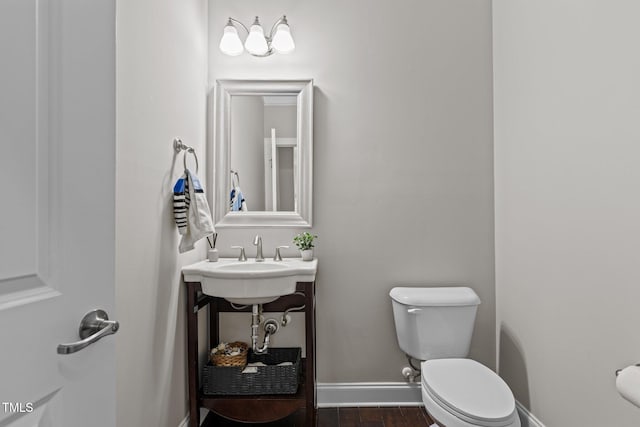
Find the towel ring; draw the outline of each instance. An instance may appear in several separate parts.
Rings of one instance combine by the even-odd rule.
[[[190,153],[192,154],[195,160],[196,168],[196,173],[198,173],[199,169],[199,165],[197,156],[194,149],[193,148],[189,148],[184,151],[183,161],[184,169],[187,170],[187,154]]]
[[[240,182],[239,175],[237,171],[231,170],[230,172],[232,175],[232,187],[238,187],[240,186]],[[234,180],[235,177],[235,182]]]
[[[184,144],[180,138],[174,138],[173,143],[173,147],[176,153],[181,153],[179,152],[184,151],[183,161],[184,169],[187,170],[187,162],[186,158],[188,153],[193,154],[196,164],[196,174],[199,170],[199,164],[197,156],[194,148]]]

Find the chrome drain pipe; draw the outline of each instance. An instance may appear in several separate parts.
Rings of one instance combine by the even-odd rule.
[[[251,335],[251,342],[253,351],[256,352],[258,345],[257,345],[259,337],[258,333],[260,322],[260,316],[261,306],[257,304],[252,304],[252,312]]]
[[[252,307],[251,341],[253,353],[260,354],[265,353],[268,349],[270,341],[270,336],[276,333],[279,327],[278,322],[274,319],[269,319],[265,321],[264,328],[265,334],[263,343],[261,347],[258,347],[260,319],[262,310],[261,305],[253,304]]]
[[[263,343],[262,347],[258,348],[253,348],[254,352],[258,354],[261,354],[266,352],[268,348],[270,340],[270,336],[276,333],[278,329],[278,322],[274,319],[268,319],[264,325],[265,334]]]

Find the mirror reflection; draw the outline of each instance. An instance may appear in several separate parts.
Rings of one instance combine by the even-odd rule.
[[[236,212],[269,211],[292,212],[298,211],[298,191],[296,187],[299,172],[297,122],[297,94],[274,94],[272,95],[231,95],[230,140],[230,155],[229,200],[228,211]]]

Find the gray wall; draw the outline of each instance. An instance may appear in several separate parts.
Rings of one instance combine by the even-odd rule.
[[[276,136],[279,137],[294,138],[297,134],[297,107],[293,105],[280,106],[266,105],[264,107],[264,137],[269,138],[271,137],[271,129],[276,127]]]
[[[246,201],[247,209],[253,211],[265,211],[265,182],[263,125],[265,116],[263,100],[261,96],[233,96],[231,102],[231,154],[230,159],[231,169],[237,171],[239,175],[241,188]]]
[[[182,266],[204,258],[206,243],[200,243],[196,250],[179,256],[177,248],[179,242],[172,211],[172,186],[182,172],[182,155],[175,156],[172,145],[173,137],[180,136],[185,143],[195,147],[200,161],[200,177],[205,183],[206,93],[206,57],[207,5],[205,0],[184,0],[158,3],[150,0],[119,0],[117,4],[116,87],[117,140],[116,145],[116,312],[114,316],[122,325],[115,338],[117,370],[117,425],[121,427],[177,427],[186,414],[186,387],[185,294],[180,271]]]
[[[321,382],[373,381],[401,381],[400,368],[407,363],[397,344],[388,292],[394,285],[424,283],[468,284],[474,288],[482,299],[470,355],[491,367],[495,366],[495,334],[493,223],[491,8],[489,0],[409,0],[386,2],[328,0],[322,2],[209,0],[209,88],[220,78],[313,78],[315,83],[314,146],[314,233],[319,234],[316,253],[320,261],[318,279],[318,375]],[[287,15],[297,47],[295,53],[260,59],[247,55],[228,57],[219,52],[218,45],[228,15],[249,24],[257,14],[267,29],[283,12]],[[220,230],[219,247],[224,255],[235,255],[228,247],[239,243],[249,248],[248,255],[255,256],[251,242],[256,230]],[[261,230],[267,255],[277,245],[288,244],[297,230]],[[245,338],[249,335],[247,320],[237,322]]]
[[[639,426],[640,412],[616,394],[614,370],[640,360],[639,324],[640,266],[640,199],[638,189],[640,178],[640,133],[638,129],[640,110],[640,57],[638,53],[640,3],[631,1],[495,0],[494,5],[496,253],[497,301],[500,371],[520,401],[548,426],[574,427],[603,425],[621,427]]]

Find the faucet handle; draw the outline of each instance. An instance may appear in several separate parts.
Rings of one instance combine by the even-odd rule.
[[[281,256],[280,251],[281,248],[287,249],[290,247],[288,246],[277,246],[275,250],[275,255],[273,259],[275,261],[281,261],[283,260]]]
[[[231,246],[232,249],[240,249],[240,253],[239,256],[238,261],[247,261],[247,256],[246,258],[245,250],[243,246]]]

